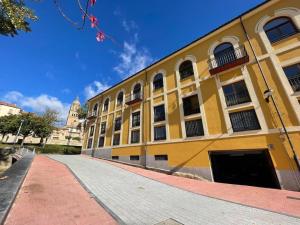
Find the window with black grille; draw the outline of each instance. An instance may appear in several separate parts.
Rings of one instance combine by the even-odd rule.
[[[138,161],[140,159],[139,155],[130,155],[130,160],[134,161]]]
[[[155,160],[160,161],[167,161],[168,159],[168,155],[155,155]]]
[[[119,156],[112,156],[112,160],[119,160]]]
[[[100,134],[105,134],[106,128],[106,122],[102,122],[101,125],[100,130]]]
[[[159,127],[154,127],[154,139],[155,141],[160,140],[165,140],[166,138],[166,127],[164,126],[157,126]]]
[[[239,104],[246,103],[251,101],[246,85],[244,81],[244,80],[237,82],[227,85],[223,86],[223,91],[224,93],[227,106],[231,106]]]
[[[92,137],[94,134],[94,126],[92,126],[91,125],[90,130],[89,136]]]
[[[103,108],[103,110],[104,112],[108,111],[109,101],[109,99],[107,98],[104,103]]]
[[[88,139],[88,143],[87,147],[88,149],[92,148],[92,144],[93,140],[94,139],[90,138]]]
[[[200,109],[199,104],[198,97],[197,95],[193,95],[182,99],[183,103],[184,113],[184,116],[186,116],[194,114],[200,113]]]
[[[186,132],[186,136],[188,137],[203,136],[204,134],[203,126],[202,121],[201,119],[195,119],[197,120],[186,121],[185,124]]]
[[[120,144],[120,134],[114,134],[113,141],[113,145],[115,146]]]
[[[154,90],[155,90],[159,89],[163,87],[163,75],[160,73],[156,75],[155,76],[153,80],[153,86]]]
[[[296,27],[290,18],[286,17],[278,17],[280,18],[276,18],[267,23],[264,27],[265,32],[270,42],[273,43],[279,41],[297,33],[298,33],[298,31]]]
[[[188,60],[185,61],[180,64],[179,69],[180,78],[183,79],[184,79],[190,76],[194,75],[194,73],[192,61]]]
[[[115,131],[119,131],[121,128],[121,119],[122,121],[121,117],[119,117],[115,119],[115,125],[114,129]]]
[[[132,113],[132,127],[135,127],[140,126],[140,112],[136,112]]]
[[[296,64],[283,68],[287,78],[294,92],[296,92],[300,91],[300,63]]]
[[[131,143],[139,143],[140,141],[140,131],[138,130],[134,130],[132,131],[131,132]]]
[[[154,109],[154,122],[164,121],[165,119],[165,109],[164,105],[158,105],[160,106],[155,106]]]
[[[123,92],[120,92],[117,97],[117,106],[118,106],[122,105],[123,101],[123,94],[124,96]]]
[[[237,57],[236,56],[235,50],[232,44],[228,42],[226,42],[217,46],[214,50],[214,54],[215,60],[218,66],[222,66],[232,62],[235,61]]]
[[[132,100],[137,99],[141,99],[141,84],[139,83],[134,86]]]
[[[105,138],[106,137],[103,136],[99,137],[98,147],[103,147],[104,146],[104,142]]]
[[[256,113],[254,109],[249,110],[244,111],[229,113],[233,131],[236,132],[252,130],[256,130],[261,129]]]

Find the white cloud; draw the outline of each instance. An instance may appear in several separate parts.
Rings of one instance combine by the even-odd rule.
[[[42,94],[36,97],[31,97],[25,96],[21,93],[17,91],[9,91],[4,97],[4,99],[9,102],[17,104],[19,107],[28,109],[34,112],[38,113],[42,113],[47,109],[51,109],[57,111],[59,114],[60,119],[65,121],[67,117],[70,106],[70,104],[61,102],[58,98],[44,94]]]
[[[99,81],[94,81],[94,82],[85,87],[84,91],[86,98],[87,99],[91,98],[103,91],[109,88],[110,86],[104,83],[102,83]]]
[[[132,30],[138,29],[138,27],[135,21],[132,20],[128,21],[125,19],[122,20],[122,25],[124,29],[128,32],[130,32]]]
[[[123,51],[119,53],[120,62],[116,67],[115,65],[114,69],[122,78],[125,78],[141,70],[150,64],[153,60],[153,59],[151,55],[147,49],[143,47],[138,49],[137,44],[137,35],[135,35],[135,37],[134,41],[130,43],[126,41],[124,43],[123,47]]]

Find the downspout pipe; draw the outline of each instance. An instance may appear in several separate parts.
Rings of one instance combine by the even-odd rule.
[[[146,169],[147,167],[147,140],[146,135],[148,127],[147,126],[148,121],[147,121],[143,119],[143,122],[145,127],[143,127],[144,133],[142,130],[143,144],[143,149],[144,165],[143,165]],[[144,109],[145,109],[145,105],[147,102],[146,98],[145,100],[146,94],[146,89],[148,82],[148,76],[147,69],[144,70],[145,74],[145,85],[143,89],[144,92],[143,97],[144,101],[142,102],[143,104],[143,118],[146,113]]]
[[[300,172],[300,166],[297,155],[290,137],[289,133],[288,133],[284,122],[277,104],[273,96],[274,95],[270,95],[271,100],[275,108],[276,112],[276,113],[278,116],[283,129],[284,133],[287,138],[288,142],[293,154],[293,158],[296,164],[298,172],[299,170]],[[248,33],[244,25],[242,17],[240,17],[240,22],[243,29],[243,31],[250,46],[251,50],[253,54],[257,65],[258,65],[260,73],[264,81],[265,85],[267,89],[266,91],[271,91],[270,86],[263,71],[262,67],[257,57],[257,55],[254,49],[252,44]]]

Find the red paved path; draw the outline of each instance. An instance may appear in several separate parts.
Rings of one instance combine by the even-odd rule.
[[[44,156],[36,156],[14,204],[4,225],[79,225],[106,225],[117,224],[111,216],[102,208],[99,205],[84,189],[69,170],[64,165],[54,161]]]
[[[283,190],[260,188],[248,186],[244,186],[209,182],[196,180],[175,176],[165,174],[132,166],[122,164],[104,160],[97,159],[95,160],[100,160],[134,173],[170,185],[195,193],[207,196],[225,200],[250,206],[264,209],[300,217],[300,192],[295,192]],[[287,198],[289,196],[299,199],[293,199]]]

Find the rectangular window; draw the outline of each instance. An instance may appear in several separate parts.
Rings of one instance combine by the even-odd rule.
[[[162,105],[154,107],[154,122],[164,121],[165,119],[165,110],[164,105]]]
[[[251,130],[257,130],[261,128],[257,117],[254,109],[250,110],[231,113],[229,113],[230,118],[232,126],[234,132],[244,131]]]
[[[155,155],[155,160],[160,161],[167,161],[168,159],[168,155]]]
[[[292,88],[294,92],[300,91],[300,63],[297,64],[283,68],[285,73]]]
[[[103,122],[101,123],[100,134],[105,134],[106,128],[106,122]]]
[[[165,126],[160,126],[158,127],[154,127],[154,140],[165,140],[166,138],[166,130]]]
[[[112,156],[112,160],[119,160],[119,156]]]
[[[94,139],[90,138],[88,139],[88,143],[87,147],[88,149],[92,148],[92,144],[93,140]]]
[[[249,102],[251,101],[246,85],[243,79],[242,81],[241,81],[224,86],[223,85],[223,90],[225,97],[227,106],[231,106],[244,103]]]
[[[186,132],[186,136],[188,137],[203,136],[204,134],[203,126],[202,121],[201,119],[196,119],[198,120],[186,121],[185,124]]]
[[[136,113],[132,113],[132,127],[135,127],[140,126],[140,112],[134,112]]]
[[[131,132],[131,143],[139,143],[140,141],[140,131],[139,130],[135,130]]]
[[[94,134],[94,126],[92,126],[91,125],[90,130],[89,136],[92,137]]]
[[[104,145],[104,143],[105,137],[102,136],[99,138],[98,147],[103,147]]]
[[[121,144],[120,143],[120,134],[114,134],[113,143],[114,146],[117,145]]]
[[[131,155],[130,158],[130,160],[137,161],[139,160],[139,155]]]
[[[199,101],[198,100],[198,95],[194,95],[184,98],[183,99],[184,116],[186,116],[194,114],[200,113]]]
[[[117,118],[115,120],[115,125],[114,130],[117,131],[121,130],[121,117]]]

